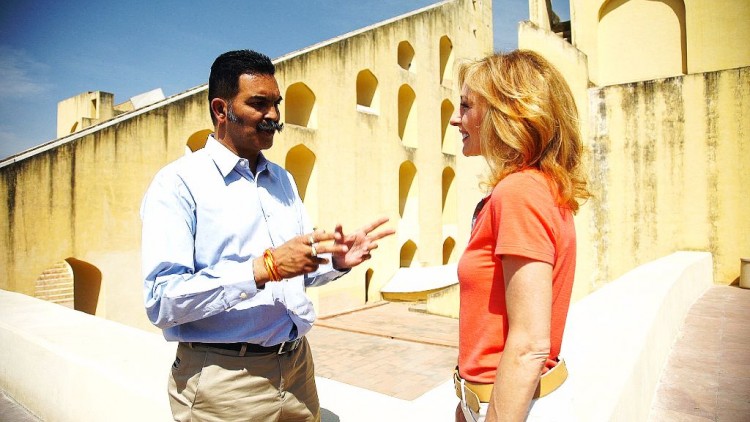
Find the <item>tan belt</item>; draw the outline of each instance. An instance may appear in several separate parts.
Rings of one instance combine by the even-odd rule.
[[[465,388],[462,395],[462,381],[457,368],[454,373],[454,385],[456,394],[459,399],[464,398],[468,406],[477,413],[480,408],[480,403],[488,403],[490,399],[491,394],[494,384],[481,384],[463,380],[463,384]],[[564,360],[560,360],[557,365],[542,376],[534,394],[534,398],[541,398],[555,391],[567,379],[568,373],[566,365]]]

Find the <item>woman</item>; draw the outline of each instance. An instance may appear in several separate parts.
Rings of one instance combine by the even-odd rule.
[[[578,127],[577,110],[570,90],[560,73],[542,57],[534,52],[520,50],[505,54],[497,54],[460,66],[461,105],[450,121],[462,134],[463,154],[467,156],[483,155],[491,169],[485,183],[491,193],[477,205],[470,240],[458,266],[461,301],[459,323],[459,364],[456,376],[456,390],[461,400],[456,412],[456,420],[485,421],[517,421],[526,419],[533,399],[548,394],[564,382],[568,371],[558,358],[574,279],[576,252],[576,241],[573,217],[581,201],[589,197],[581,167],[582,146]]]

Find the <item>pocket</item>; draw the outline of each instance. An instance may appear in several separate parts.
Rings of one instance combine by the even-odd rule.
[[[169,388],[170,404],[175,415],[183,414],[182,410],[188,410],[195,401],[197,394],[197,389],[202,371],[202,366],[204,353],[193,351],[186,346],[178,345],[176,356],[170,371]]]

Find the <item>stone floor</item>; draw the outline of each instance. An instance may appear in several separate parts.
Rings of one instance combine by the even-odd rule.
[[[316,375],[406,400],[413,400],[450,378],[457,361],[458,322],[454,319],[410,311],[414,304],[382,302],[367,309],[318,320],[308,337],[313,349]]]
[[[650,414],[650,422],[673,421],[697,422],[706,421],[750,422],[750,290],[729,286],[713,286],[691,308],[663,371]]]
[[[39,422],[40,420],[25,408],[19,404],[12,398],[7,395],[4,391],[0,390],[0,422]]]

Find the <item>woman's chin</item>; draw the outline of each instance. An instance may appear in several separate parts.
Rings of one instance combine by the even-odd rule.
[[[462,149],[462,153],[465,157],[469,157],[478,156],[482,154],[478,151],[474,151],[470,148],[467,147],[467,145],[463,145],[465,146]]]

